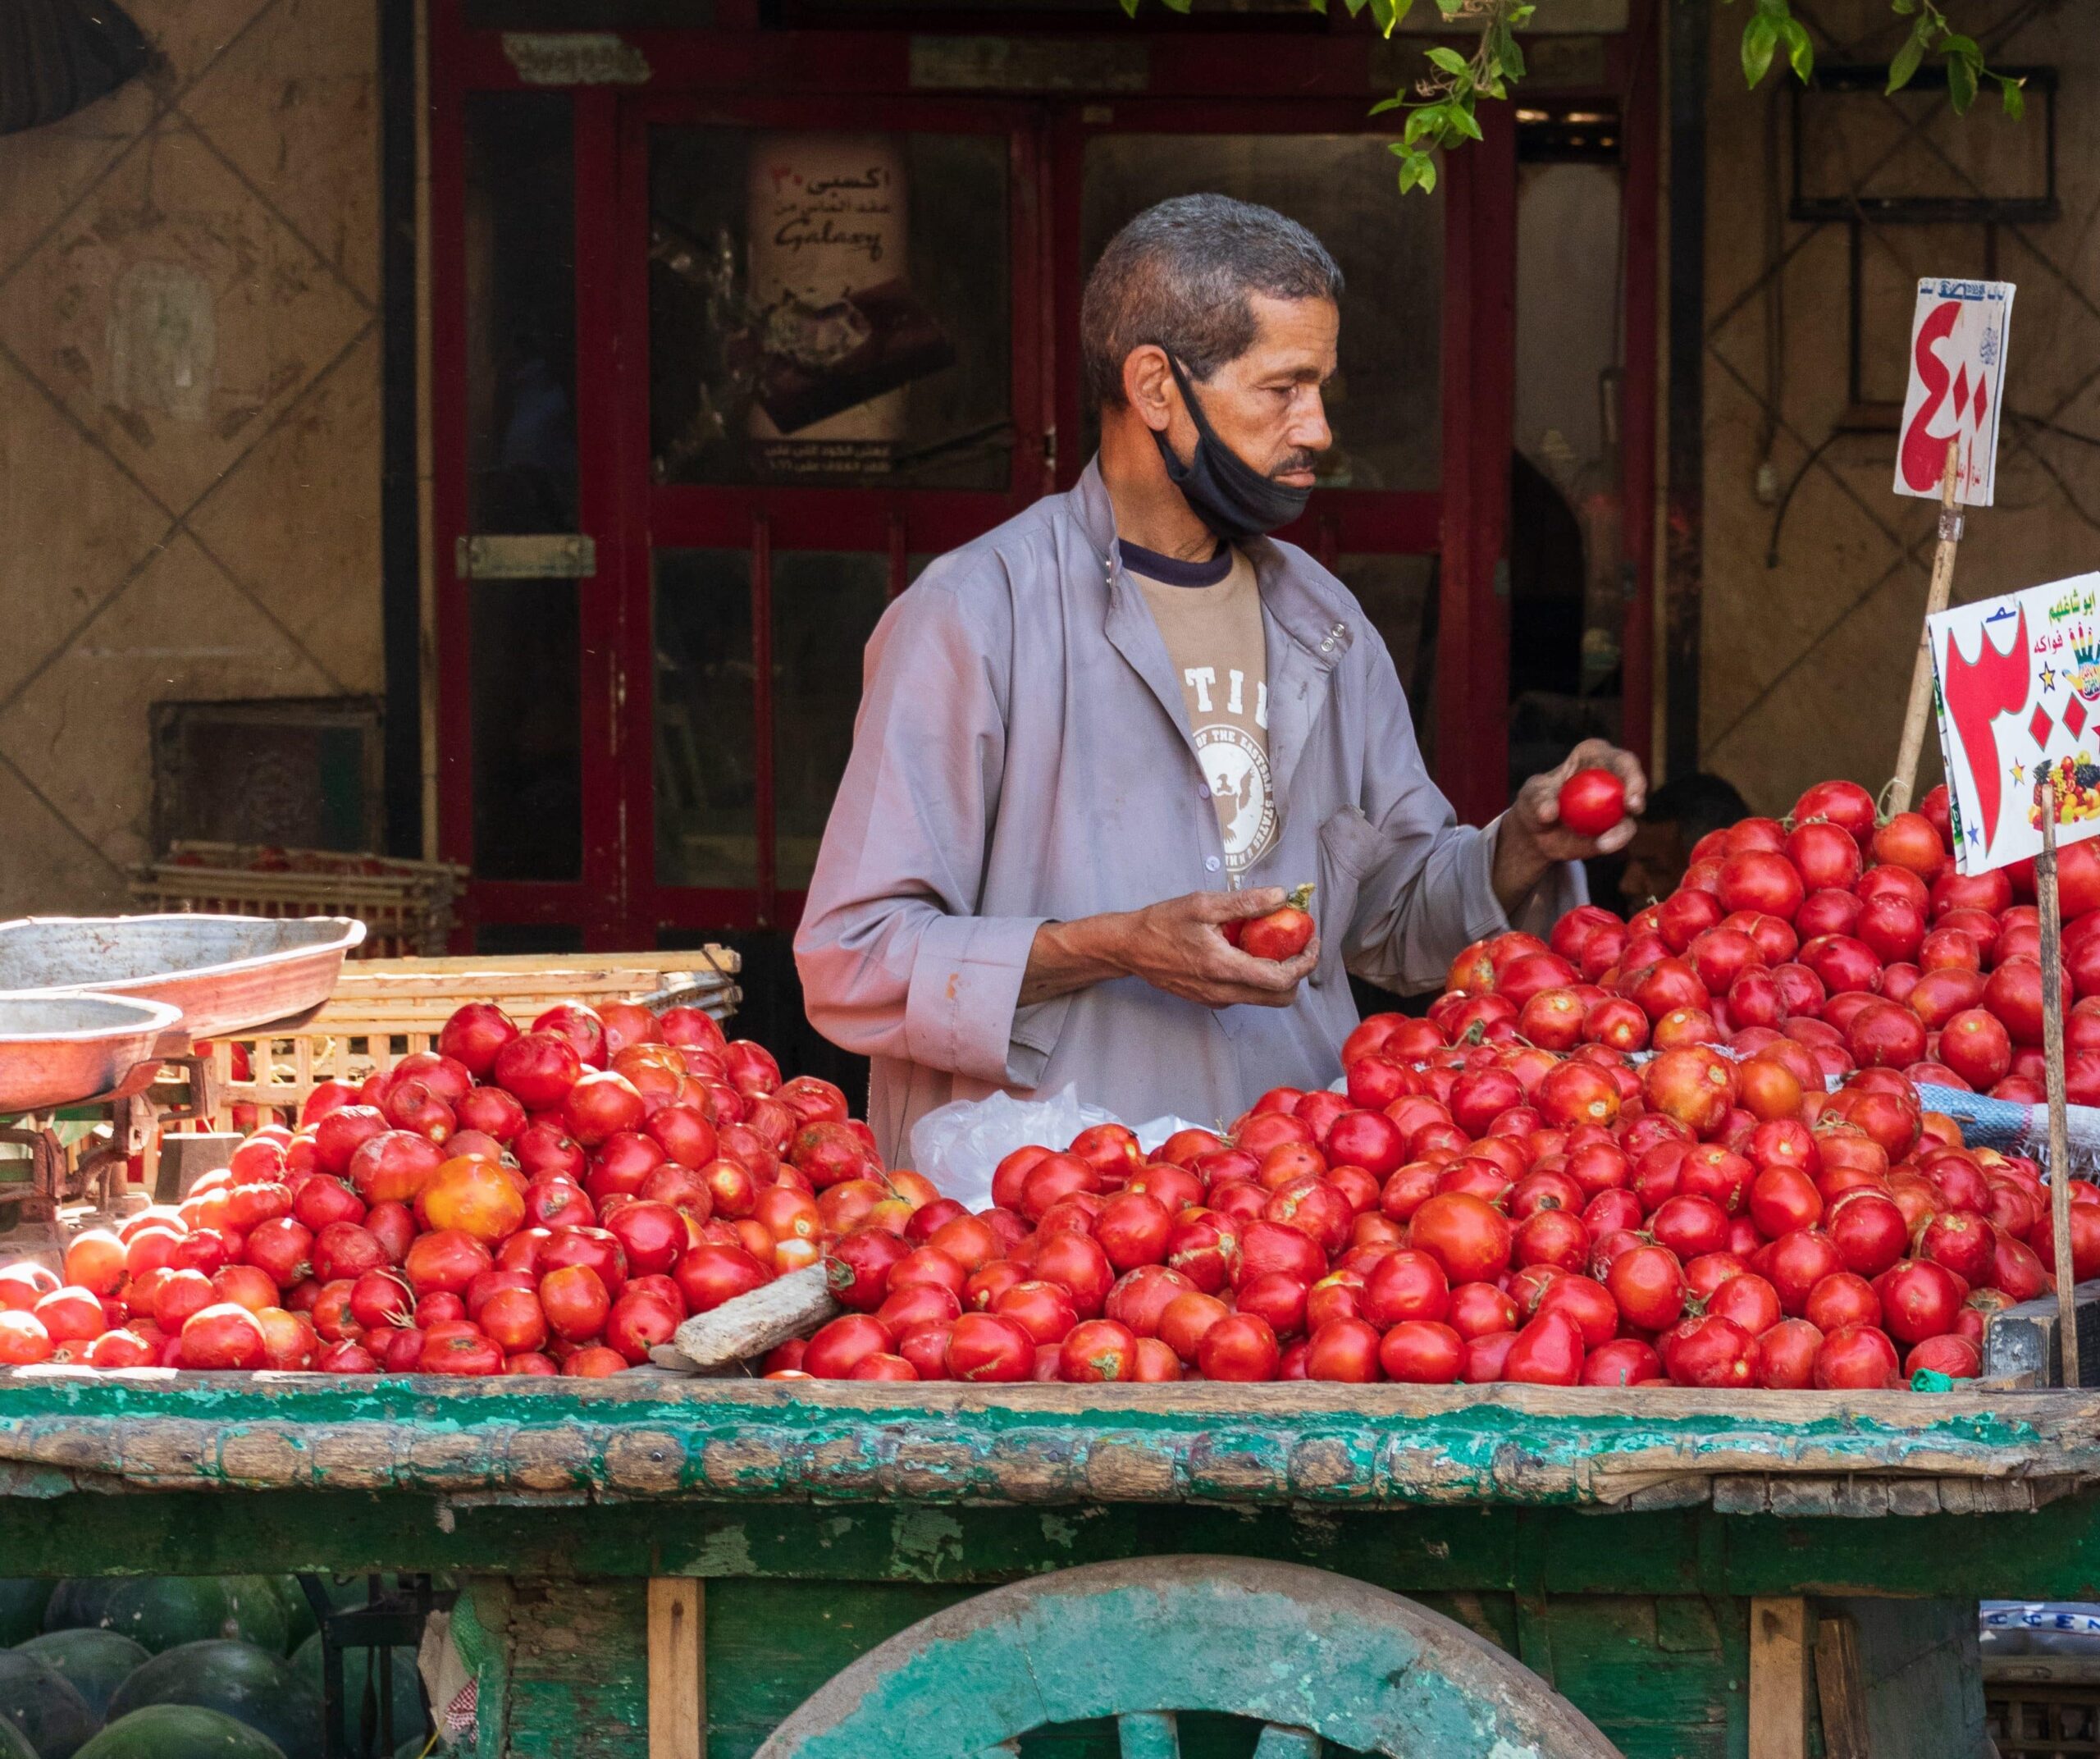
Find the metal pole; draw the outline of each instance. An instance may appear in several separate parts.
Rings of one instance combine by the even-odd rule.
[[[1911,803],[1924,731],[1933,698],[1933,670],[1929,626],[1922,626],[1894,776],[1887,793],[1890,814],[1906,811]],[[1938,541],[1933,565],[1925,613],[1928,619],[1947,609],[1963,520],[1956,500],[1958,466],[1958,441],[1949,439],[1942,479]]]
[[[2044,770],[2041,792],[2043,849],[2036,866],[2040,919],[2043,1027],[2052,1218],[2063,1385],[2075,1388],[2080,1384],[2071,1237],[2066,1128],[2061,934],[2056,832],[2057,807],[2054,768]]]

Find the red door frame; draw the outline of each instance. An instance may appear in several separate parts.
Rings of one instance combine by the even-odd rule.
[[[1058,313],[1076,311],[1079,105],[912,92],[907,32],[718,30],[629,34],[653,69],[647,88],[575,87],[578,424],[582,528],[597,541],[598,576],[582,587],[581,715],[585,769],[582,878],[569,884],[474,880],[467,902],[469,923],[577,923],[592,949],[654,940],[657,930],[793,925],[802,901],[764,875],[756,893],[658,887],[655,880],[649,572],[654,547],[717,544],[753,552],[755,641],[766,640],[768,564],[776,529],[794,531],[797,546],[887,551],[896,592],[911,551],[947,548],[989,527],[1052,485],[1040,427],[1066,436],[1055,473],[1063,483],[1077,476],[1078,385],[1051,345]],[[646,130],[650,119],[751,121],[776,117],[853,126],[852,118],[1011,132],[1016,473],[1007,494],[864,491],[806,490],[660,488],[648,481]],[[1439,778],[1462,818],[1482,822],[1506,804],[1507,610],[1494,589],[1505,536],[1513,358],[1515,134],[1509,106],[1483,108],[1486,139],[1448,158],[1440,494],[1322,494],[1288,534],[1327,560],[1346,549],[1440,552],[1438,688]],[[526,89],[495,31],[465,30],[457,0],[434,0],[431,10],[432,334],[441,852],[472,861],[468,584],[454,578],[453,545],[468,528],[463,119],[467,91]],[[1656,149],[1653,0],[1637,0],[1637,28],[1609,51],[1628,147],[1623,435],[1626,553],[1636,572],[1624,634],[1625,742],[1643,752],[1650,738]],[[1115,103],[1118,128],[1364,131],[1367,48],[1360,36],[1294,34],[1263,39],[1251,94],[1244,35],[1148,35],[1149,94]],[[760,786],[769,782],[770,733],[759,739]]]

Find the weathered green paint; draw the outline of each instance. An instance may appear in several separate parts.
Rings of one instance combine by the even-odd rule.
[[[1806,1415],[1798,1396],[1744,1395],[1718,1409],[1710,1399],[1521,1400],[1538,1389],[1475,1389],[1496,1396],[1336,1398],[1317,1388],[1299,1405],[1217,1386],[1088,1389],[1082,1402],[973,1396],[969,1390],[894,1387],[878,1403],[744,1382],[711,1393],[687,1382],[434,1383],[414,1379],[69,1374],[22,1370],[0,1378],[0,1460],[16,1471],[11,1495],[54,1494],[96,1477],[163,1487],[192,1483],[246,1488],[421,1488],[546,1496],[825,1497],[927,1506],[962,1501],[1303,1502],[1340,1505],[1492,1501],[1542,1505],[1592,1502],[1613,1473],[1782,1471],[1986,1473],[2016,1457],[2025,1471],[2100,1476],[2100,1451],[2084,1418],[2068,1439],[2044,1429],[2041,1417],[2074,1407],[1951,1396],[1858,1409],[1834,1396]]]
[[[1139,1710],[1123,1713],[1116,1720],[1119,1759],[1180,1759],[1178,1727],[1174,1711]]]

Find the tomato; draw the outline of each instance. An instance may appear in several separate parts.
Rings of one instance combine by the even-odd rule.
[[[412,1131],[395,1128],[371,1136],[358,1146],[349,1162],[345,1175],[368,1204],[387,1201],[413,1202],[425,1184],[445,1162],[445,1154],[434,1140]]]
[[[1812,1381],[1815,1388],[1828,1390],[1879,1389],[1897,1382],[1899,1368],[1897,1353],[1887,1334],[1876,1327],[1853,1325],[1827,1335],[1817,1349],[1813,1360]]]
[[[1659,1245],[1636,1246],[1614,1259],[1604,1278],[1607,1289],[1628,1322],[1645,1331],[1659,1332],[1676,1323],[1682,1310],[1687,1292],[1681,1263],[1676,1254]]]
[[[1662,1364],[1653,1347],[1637,1339],[1620,1337],[1586,1353],[1579,1383],[1585,1386],[1627,1387],[1662,1376]]]
[[[812,1377],[824,1379],[844,1379],[866,1355],[893,1350],[895,1340],[888,1327],[869,1314],[849,1313],[825,1324],[811,1336],[799,1366]]]
[[[1517,1332],[1501,1366],[1501,1378],[1507,1381],[1571,1387],[1578,1383],[1585,1355],[1582,1334],[1575,1322],[1563,1312],[1542,1310]]]
[[[1574,771],[1562,784],[1554,800],[1559,821],[1577,835],[1594,839],[1615,827],[1625,816],[1625,789],[1618,775],[1608,770],[1593,767]]]
[[[1901,1373],[1906,1378],[1921,1371],[1938,1373],[1956,1379],[1976,1378],[1981,1374],[1982,1359],[1979,1346],[1970,1340],[1950,1334],[1944,1334],[1922,1341],[1914,1346],[1905,1359]]]
[[[1378,1329],[1357,1316],[1334,1318],[1313,1327],[1309,1334],[1309,1347],[1306,1360],[1306,1375],[1309,1380],[1366,1382],[1382,1378],[1379,1356],[1381,1341]]]
[[[1437,1262],[1452,1283],[1487,1281],[1500,1274],[1509,1263],[1513,1236],[1508,1218],[1478,1197],[1459,1192],[1440,1192],[1425,1201],[1414,1213],[1409,1225],[1409,1244]]]
[[[1752,1336],[1741,1324],[1712,1312],[1682,1321],[1666,1332],[1659,1341],[1659,1354],[1669,1377],[1678,1384],[1709,1388],[1742,1387],[1753,1384]]]
[[[463,1320],[433,1325],[424,1333],[416,1365],[418,1373],[450,1375],[490,1376],[502,1374],[505,1367],[505,1355],[500,1346],[472,1323]]]
[[[1058,1378],[1072,1383],[1130,1380],[1136,1378],[1138,1338],[1126,1327],[1110,1319],[1088,1320],[1073,1327],[1063,1339],[1058,1352]]]
[[[1892,1339],[1912,1345],[1952,1330],[1966,1291],[1947,1268],[1928,1259],[1911,1259],[1898,1263],[1874,1280],[1874,1288],[1882,1302],[1883,1326]]]
[[[1180,1294],[1194,1291],[1194,1284],[1185,1275],[1163,1265],[1139,1267],[1117,1280],[1103,1306],[1105,1316],[1127,1326],[1141,1338],[1157,1335],[1160,1318],[1167,1304]]]
[[[249,1309],[231,1301],[208,1304],[190,1314],[180,1325],[180,1364],[186,1368],[202,1370],[253,1369],[264,1366],[266,1341],[262,1324]]]
[[[555,1336],[568,1341],[580,1343],[597,1336],[603,1331],[612,1301],[605,1284],[595,1268],[585,1264],[571,1264],[551,1269],[540,1282],[537,1299]]]
[[[1035,1345],[1026,1332],[1009,1319],[989,1314],[965,1313],[951,1327],[944,1356],[945,1373],[950,1378],[984,1382],[1014,1382],[1028,1379],[1034,1367]]]
[[[1196,1363],[1207,1379],[1222,1382],[1250,1382],[1272,1380],[1278,1376],[1281,1354],[1275,1334],[1262,1319],[1249,1313],[1223,1315],[1204,1330],[1196,1353]]]
[[[740,1246],[710,1242],[688,1249],[678,1261],[672,1274],[692,1313],[709,1311],[735,1296],[744,1294],[773,1280],[765,1266]]]
[[[1057,1344],[1080,1321],[1068,1291],[1061,1285],[1041,1280],[1025,1280],[1013,1284],[994,1298],[988,1309],[1026,1332],[1033,1344]]]
[[[1810,1291],[1801,1316],[1825,1334],[1847,1326],[1879,1326],[1882,1322],[1882,1304],[1870,1283],[1858,1274],[1847,1271],[1834,1272],[1819,1280]]]
[[[1281,962],[1294,958],[1312,942],[1315,923],[1309,913],[1314,888],[1308,883],[1291,889],[1284,905],[1262,916],[1225,923],[1221,930],[1227,942],[1252,957]]]
[[[652,1348],[669,1343],[683,1317],[681,1304],[656,1291],[631,1283],[612,1304],[604,1325],[605,1341],[631,1364],[638,1366],[649,1360]]]

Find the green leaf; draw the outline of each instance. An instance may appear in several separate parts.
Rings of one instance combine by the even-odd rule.
[[[1742,44],[1742,65],[1748,87],[1755,89],[1768,72],[1778,42],[1778,30],[1769,18],[1760,14],[1746,22]]]
[[[1477,141],[1484,138],[1481,128],[1469,107],[1459,105],[1449,106],[1449,120],[1452,132],[1463,138]]]
[[[2024,120],[2025,107],[2021,79],[2001,75],[1999,77],[2004,113],[2014,121]]]
[[[1410,100],[1405,92],[1399,92],[1390,97],[1380,100],[1372,106],[1369,113],[1372,115],[1377,115],[1407,107]]]
[[[1796,76],[1805,83],[1811,77],[1815,64],[1814,47],[1806,29],[1790,16],[1782,27],[1782,32],[1787,46],[1790,65]]]
[[[1498,71],[1509,80],[1519,80],[1526,76],[1527,65],[1520,46],[1513,38],[1499,62]]]
[[[1915,11],[1916,0],[1891,0],[1892,11],[1897,15],[1908,16]]]
[[[1121,4],[1127,16],[1133,19],[1136,18],[1139,5],[1139,0],[1121,0]]]
[[[1468,0],[1436,0],[1440,11],[1445,18],[1456,17],[1468,2]]]
[[[1404,21],[1413,7],[1413,0],[1393,0],[1394,21],[1395,27]]]
[[[1423,161],[1418,181],[1419,187],[1426,193],[1432,192],[1436,186],[1437,176],[1436,165],[1434,159],[1426,158]]]
[[[1428,162],[1422,155],[1408,153],[1404,157],[1399,176],[1399,188],[1404,194],[1419,185]]]
[[[1923,59],[1924,44],[1922,39],[1915,32],[1899,49],[1891,61],[1886,94],[1892,94],[1906,86],[1917,72]]]
[[[1938,45],[1943,53],[1970,60],[1980,66],[1983,59],[1983,53],[1979,44],[1970,37],[1949,33]]]
[[[1470,72],[1469,64],[1464,57],[1451,48],[1439,45],[1426,51],[1427,57],[1432,64],[1448,73],[1466,77]]]
[[[1445,107],[1440,104],[1420,106],[1409,116],[1404,131],[1404,139],[1409,148],[1414,148],[1424,137],[1439,132],[1442,126],[1442,112]]]
[[[1947,62],[1948,89],[1952,107],[1956,115],[1965,114],[1973,104],[1977,93],[1977,76],[1974,66],[1966,57],[1956,56]]]
[[[1369,0],[1374,24],[1382,36],[1390,37],[1395,21],[1392,0]]]

